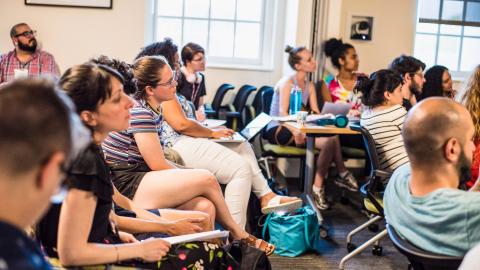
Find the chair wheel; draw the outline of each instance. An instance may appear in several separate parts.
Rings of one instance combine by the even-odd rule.
[[[379,230],[379,225],[377,224],[372,224],[368,226],[368,230],[372,232],[378,232]]]
[[[320,229],[319,233],[320,237],[324,239],[328,237],[328,230],[322,226],[320,226],[320,228],[318,229]]]
[[[383,250],[384,249],[380,246],[374,246],[372,249],[372,254],[376,256],[382,256]]]
[[[349,253],[355,250],[357,247],[355,244],[351,243],[347,243],[347,250]]]

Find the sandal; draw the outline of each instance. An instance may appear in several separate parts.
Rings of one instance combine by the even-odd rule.
[[[283,203],[280,202],[283,196],[279,196],[277,195],[271,199],[270,200],[267,205],[261,209],[262,214],[266,214],[274,212],[291,212],[301,207],[302,205],[302,200],[300,199],[290,201]]]
[[[259,239],[254,236],[250,234],[249,235],[249,236],[240,240],[242,242],[248,245],[249,246],[254,247],[264,252],[268,256],[272,254],[275,249],[275,246],[262,239]]]

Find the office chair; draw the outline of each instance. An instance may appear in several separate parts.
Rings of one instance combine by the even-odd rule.
[[[357,124],[353,124],[349,126],[353,130],[361,133],[364,142],[368,160],[371,168],[367,183],[360,187],[360,193],[363,199],[365,209],[372,217],[367,221],[350,232],[347,236],[347,249],[349,253],[340,261],[339,269],[344,269],[344,264],[349,260],[360,253],[368,247],[373,245],[372,253],[377,256],[381,256],[383,250],[379,243],[381,239],[387,235],[386,229],[376,235],[358,247],[352,243],[353,236],[367,228],[373,231],[379,230],[375,223],[384,219],[383,206],[383,184],[391,175],[390,173],[380,170],[379,162],[374,139],[368,131],[368,130]]]
[[[406,256],[410,263],[407,269],[420,270],[456,270],[460,265],[464,257],[458,257],[442,255],[437,254],[420,249],[401,237],[390,224],[386,224],[386,228],[389,236],[392,242],[397,249],[405,256]]]
[[[248,85],[243,85],[238,91],[232,104],[228,104],[228,110],[226,114],[227,120],[227,127],[231,128],[234,130],[239,130],[245,126],[245,122],[243,116],[246,105],[247,100],[251,93],[252,93],[258,89],[254,86]]]
[[[234,86],[230,84],[224,83],[218,88],[216,92],[213,100],[211,104],[205,104],[205,113],[207,117],[208,118],[219,119],[219,111],[220,111],[223,100],[227,92],[234,89]]]

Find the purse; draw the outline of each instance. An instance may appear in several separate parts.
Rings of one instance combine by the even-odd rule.
[[[235,240],[225,246],[225,251],[237,262],[239,270],[254,270],[252,269],[261,270],[271,270],[272,268],[270,262],[268,258],[264,252],[256,248],[249,246],[241,241]]]
[[[319,240],[319,223],[315,212],[310,206],[305,206],[293,212],[283,214],[271,213],[268,215],[263,228],[262,235],[263,239],[269,239],[268,241],[276,246],[274,253],[281,256],[292,257],[298,256],[309,250],[316,250],[316,247]]]

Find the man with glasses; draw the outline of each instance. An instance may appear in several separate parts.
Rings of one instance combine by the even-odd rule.
[[[37,48],[37,41],[35,37],[36,31],[32,30],[27,23],[20,23],[15,25],[11,28],[10,35],[15,48],[15,49],[5,54],[0,57],[0,84],[7,82],[20,77],[31,77],[48,76],[58,78],[60,74],[58,66],[52,55]]]
[[[399,73],[403,78],[402,94],[403,96],[403,106],[408,110],[418,102],[416,96],[421,95],[423,86],[426,81],[424,77],[423,72],[426,66],[423,62],[411,56],[402,55],[392,61],[389,68]]]

